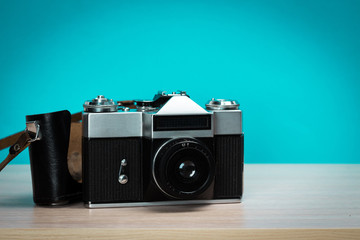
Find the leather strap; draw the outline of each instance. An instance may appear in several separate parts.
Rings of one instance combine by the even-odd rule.
[[[119,101],[117,102],[118,106],[122,106],[127,107],[131,109],[135,109],[136,108],[135,101],[131,100],[125,100],[123,101]]]
[[[18,133],[11,136],[5,139],[7,141],[0,140],[3,141],[5,145],[7,144],[11,141],[12,143],[14,136],[20,135],[20,137],[15,141],[17,142],[13,143],[9,150],[9,154],[8,155],[4,161],[0,163],[0,171],[13,159],[20,153],[24,150],[29,146],[31,142],[30,141],[31,139],[27,131],[23,131],[23,132]]]
[[[69,144],[67,156],[67,161],[68,169],[70,174],[74,180],[80,183],[82,182],[82,123],[80,122],[72,122],[70,131]]]
[[[16,142],[23,133],[23,131],[21,132],[19,132],[7,137],[3,139],[0,139],[0,150],[2,150],[11,146]]]

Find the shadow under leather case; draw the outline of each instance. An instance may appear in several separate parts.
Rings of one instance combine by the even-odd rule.
[[[70,201],[81,200],[82,189],[82,185],[73,179],[69,172],[67,158],[69,144],[71,120],[71,116],[70,112],[65,110],[57,112],[35,115],[30,115],[26,116],[27,122],[33,121],[37,121],[40,126],[41,140],[35,141],[30,145],[29,150],[33,190],[33,199],[36,204],[43,205],[60,205],[68,203]]]

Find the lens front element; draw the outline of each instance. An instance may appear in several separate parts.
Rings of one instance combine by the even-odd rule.
[[[197,172],[196,173],[196,168],[194,163],[192,161],[186,160],[180,164],[179,169],[178,169],[180,174],[182,178],[186,179],[190,179],[194,177]]]

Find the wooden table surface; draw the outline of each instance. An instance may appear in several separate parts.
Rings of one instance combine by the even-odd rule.
[[[244,183],[244,195],[242,203],[189,206],[166,206],[96,209],[88,209],[83,207],[82,202],[62,207],[41,207],[33,205],[30,170],[29,165],[11,165],[5,168],[0,174],[0,238],[9,239],[22,239],[26,238],[45,239],[51,238],[102,239],[119,239],[123,237],[141,239],[186,239],[190,238],[195,239],[209,238],[218,239],[254,239],[258,238],[269,239],[303,239],[307,238],[324,239],[360,239],[360,165],[273,164],[246,164],[245,168]]]

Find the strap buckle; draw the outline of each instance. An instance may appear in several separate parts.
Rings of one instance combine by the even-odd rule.
[[[25,131],[29,134],[30,140],[29,138],[28,142],[34,142],[38,140],[41,140],[40,123],[39,125],[38,121],[29,121],[31,122],[26,122],[26,127]]]

